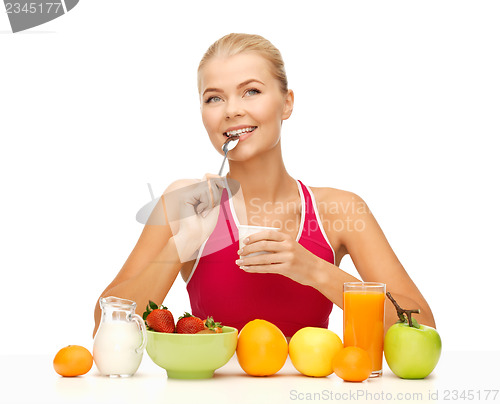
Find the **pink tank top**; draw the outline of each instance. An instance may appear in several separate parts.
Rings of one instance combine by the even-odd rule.
[[[226,186],[221,199],[221,208],[214,231],[201,247],[199,254],[187,283],[187,287],[193,315],[203,319],[210,316],[226,325],[241,329],[246,323],[254,319],[263,319],[271,322],[280,328],[285,335],[290,337],[301,328],[308,326],[327,328],[330,314],[333,306],[332,302],[321,293],[312,287],[300,284],[280,274],[265,274],[247,273],[234,263],[238,258],[239,241],[236,215]],[[314,196],[308,187],[297,181],[302,204],[301,221],[297,241],[308,250],[322,259],[331,263],[335,262],[334,252],[323,230],[314,200]]]

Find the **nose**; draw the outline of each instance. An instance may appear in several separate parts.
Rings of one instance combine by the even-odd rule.
[[[226,102],[226,108],[225,112],[226,116],[226,119],[230,119],[234,117],[242,116],[245,114],[244,109],[242,105],[240,100],[232,99],[228,99]]]

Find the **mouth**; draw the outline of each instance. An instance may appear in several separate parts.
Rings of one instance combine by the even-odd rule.
[[[250,126],[252,127],[248,127],[235,130],[228,131],[223,133],[224,136],[228,137],[232,137],[236,136],[238,137],[243,135],[247,133],[253,132],[256,128],[257,130],[257,126]]]

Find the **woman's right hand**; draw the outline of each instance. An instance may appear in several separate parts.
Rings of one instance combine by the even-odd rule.
[[[218,219],[219,209],[224,183],[222,177],[207,173],[201,180],[180,180],[173,183],[166,190],[160,201],[169,222],[181,262],[186,262],[196,258],[197,252],[203,243],[213,231]]]

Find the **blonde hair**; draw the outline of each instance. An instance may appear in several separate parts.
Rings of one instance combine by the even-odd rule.
[[[198,85],[198,91],[201,92],[201,72],[203,68],[210,59],[214,57],[228,57],[247,52],[255,52],[270,62],[271,66],[271,73],[280,83],[281,90],[285,95],[288,90],[288,82],[282,57],[280,52],[271,42],[259,35],[246,34],[240,33],[231,33],[219,39],[211,45],[205,53],[200,62],[197,73]]]

